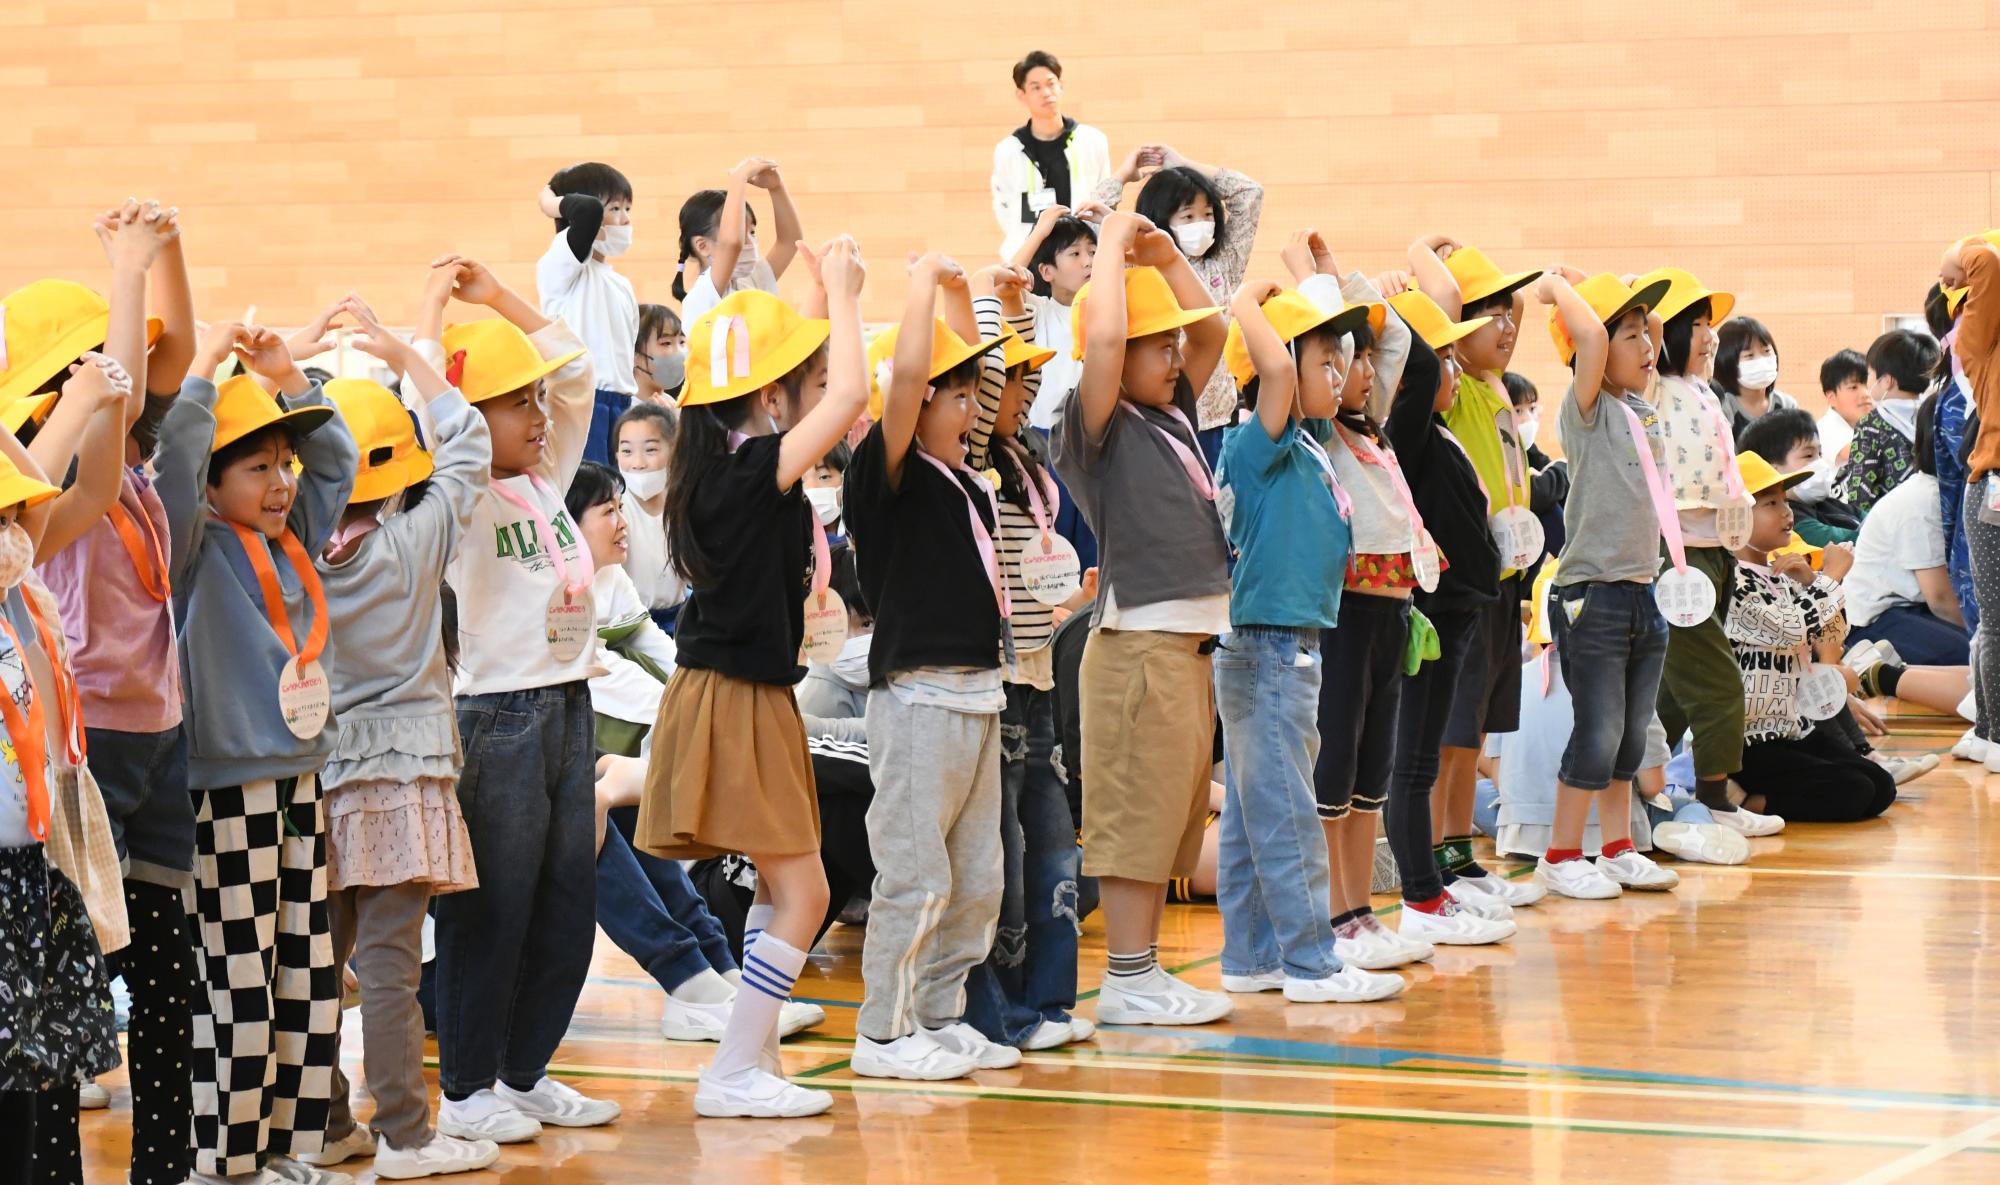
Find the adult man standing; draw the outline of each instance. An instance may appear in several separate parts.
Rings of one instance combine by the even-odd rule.
[[[1052,54],[1036,49],[1012,67],[1018,100],[1027,111],[1029,121],[996,144],[991,184],[994,213],[1003,235],[999,258],[1011,258],[1035,224],[1042,210],[1057,205],[1074,208],[1110,175],[1109,144],[1102,131],[1062,115],[1062,66]]]

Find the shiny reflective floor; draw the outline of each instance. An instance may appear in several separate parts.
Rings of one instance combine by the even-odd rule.
[[[1680,891],[1600,902],[1551,901],[1519,913],[1520,935],[1500,948],[1440,949],[1396,1002],[1356,1006],[1287,1004],[1278,996],[1241,997],[1230,1021],[1191,1031],[1108,1030],[1082,1049],[1030,1055],[1022,1067],[947,1085],[858,1080],[846,1062],[859,986],[860,933],[836,928],[800,977],[798,993],[827,1005],[828,1024],[785,1043],[788,1069],[838,1093],[828,1116],[804,1121],[696,1120],[689,1082],[713,1047],[673,1045],[658,1038],[659,989],[601,936],[590,982],[554,1073],[624,1105],[624,1118],[603,1130],[551,1131],[464,1182],[772,1182],[967,1183],[1191,1180],[1393,1182],[1717,1182],[1987,1185],[2000,1173],[2000,777],[1948,758],[1876,822],[1793,828],[1753,842],[1753,863],[1735,869],[1679,864]],[[1202,986],[1216,987],[1220,919],[1211,907],[1171,907],[1160,957]],[[113,1110],[84,1115],[90,1181],[122,1181],[130,1105],[122,1074],[112,1076]],[[1905,714],[1882,747],[1893,752],[1944,751],[1963,725]],[[1095,987],[1104,957],[1096,918],[1085,932],[1084,987]],[[346,1052],[361,1114],[358,1027],[351,1013]],[[362,1160],[344,1167],[372,1181]]]

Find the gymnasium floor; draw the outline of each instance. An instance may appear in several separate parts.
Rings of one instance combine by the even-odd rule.
[[[828,1024],[785,1044],[790,1071],[838,1093],[830,1115],[807,1121],[695,1120],[689,1082],[712,1048],[670,1045],[657,1036],[659,989],[601,936],[592,978],[556,1071],[582,1088],[623,1102],[624,1119],[607,1129],[550,1132],[505,1154],[496,1171],[510,1185],[605,1182],[921,1182],[928,1185],[1161,1180],[1404,1182],[1647,1182],[1979,1185],[2000,1180],[2000,961],[1989,940],[2000,906],[2000,781],[1951,760],[1911,785],[1885,819],[1848,827],[1798,826],[1756,845],[1752,864],[1735,868],[1682,865],[1680,891],[1601,902],[1552,901],[1519,914],[1521,933],[1502,948],[1440,949],[1397,1002],[1367,1005],[1286,1005],[1278,996],[1242,997],[1231,1021],[1188,1031],[1107,1030],[1082,1049],[1030,1055],[1021,1068],[940,1085],[859,1080],[847,1070],[861,935],[836,928],[799,980],[799,994],[827,1005]],[[1170,908],[1161,960],[1214,988],[1221,922],[1212,908]],[[129,1096],[115,1075],[113,1110],[83,1117],[90,1181],[122,1181]],[[1945,749],[1963,724],[1902,715],[1884,748],[1901,752]],[[1084,985],[1094,986],[1102,966],[1101,928],[1086,931]],[[345,1055],[358,1079],[359,1035],[351,1023]]]

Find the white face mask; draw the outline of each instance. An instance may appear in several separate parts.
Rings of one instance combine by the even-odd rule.
[[[628,224],[623,225],[608,225],[603,228],[602,234],[595,246],[596,250],[608,258],[622,255],[628,251],[632,243],[632,227]]]
[[[1215,242],[1216,223],[1211,221],[1184,223],[1171,228],[1177,242],[1184,254],[1191,259],[1202,256]]]
[[[12,589],[21,583],[33,563],[33,547],[28,535],[17,521],[0,530],[0,589]]]
[[[1763,355],[1739,362],[1738,377],[1740,386],[1747,388],[1768,389],[1774,384],[1778,374],[1778,361],[1775,355]]]
[[[849,636],[831,667],[837,678],[851,687],[866,687],[869,682],[869,657],[872,634],[863,633]]]
[[[752,235],[746,238],[732,274],[731,285],[735,289],[753,286],[756,280],[758,265],[761,261],[756,237]]]
[[[1833,481],[1832,469],[1826,463],[1826,459],[1822,458],[1820,462],[1815,462],[1810,477],[1792,488],[1791,494],[1800,500],[1809,503],[1822,501],[1831,496]]]
[[[1530,417],[1524,419],[1516,418],[1516,429],[1521,449],[1525,451],[1532,448],[1537,437],[1539,428],[1539,419]]]
[[[651,471],[620,471],[628,490],[641,501],[647,500],[663,493],[667,482],[668,472],[665,468]]]
[[[835,487],[808,488],[805,492],[820,523],[825,526],[831,526],[839,519],[841,511],[841,491]]]

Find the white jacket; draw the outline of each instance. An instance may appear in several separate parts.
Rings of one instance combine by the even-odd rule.
[[[996,221],[1004,234],[999,258],[1010,260],[1035,225],[1032,216],[1023,222],[1023,198],[1045,186],[1018,139],[1011,133],[996,143],[991,181],[991,196]],[[1111,173],[1108,140],[1099,129],[1078,122],[1067,146],[1072,204],[1085,200]]]

